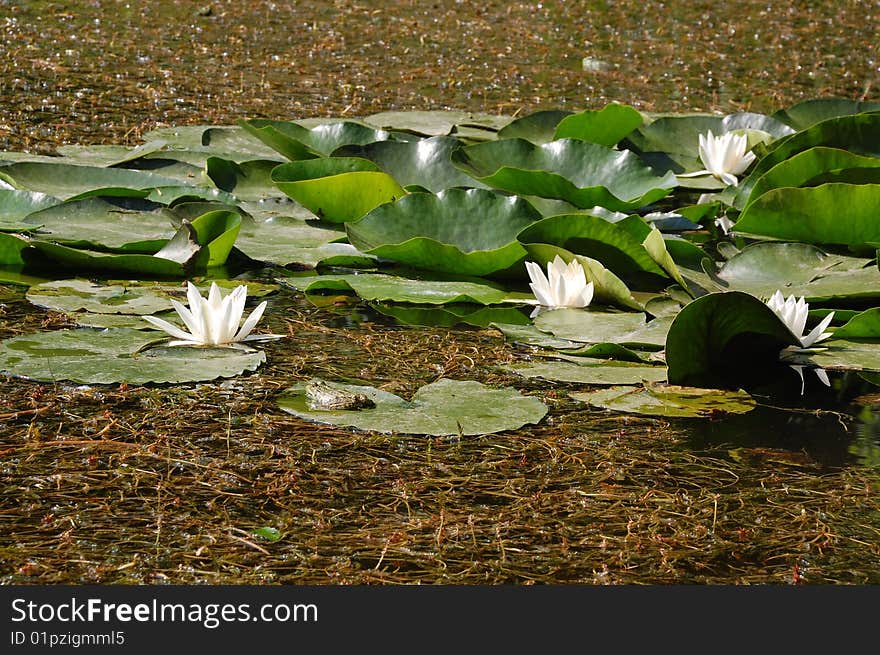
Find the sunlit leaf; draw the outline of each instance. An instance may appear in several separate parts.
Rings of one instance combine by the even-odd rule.
[[[364,394],[375,403],[375,407],[355,410],[327,410],[310,408],[306,396],[307,382],[301,382],[289,388],[279,396],[278,403],[282,410],[311,421],[389,434],[454,435],[477,435],[517,429],[524,425],[537,423],[546,415],[547,407],[537,398],[523,395],[513,388],[491,388],[474,381],[461,381],[442,378],[437,381],[422,387],[407,401],[395,395],[370,386],[329,383],[334,387],[350,393]]]

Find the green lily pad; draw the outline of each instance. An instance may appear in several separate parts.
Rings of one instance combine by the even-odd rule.
[[[334,157],[354,157],[370,160],[390,175],[403,187],[415,187],[435,193],[451,187],[462,186],[487,188],[451,164],[451,153],[464,145],[459,139],[446,136],[439,136],[411,142],[383,141],[361,146],[347,146],[334,151]]]
[[[322,124],[309,128],[295,122],[264,119],[253,119],[239,123],[243,129],[292,161],[304,160],[322,156],[328,156],[339,147],[346,145],[361,145],[394,138],[392,133],[352,121],[341,121]]]
[[[65,163],[21,162],[0,167],[0,179],[4,179],[17,188],[34,192],[40,192],[64,200],[68,200],[91,196],[145,197],[150,189],[163,186],[176,186],[180,184],[177,179],[154,174],[149,172],[124,169],[73,165]]]
[[[600,206],[619,211],[634,209],[653,203],[668,195],[678,182],[672,173],[659,177],[633,153],[627,150],[618,151],[604,146],[572,139],[561,139],[538,146],[524,139],[514,138],[471,145],[455,151],[452,155],[453,163],[471,176],[490,186],[517,194],[562,199],[582,208]]]
[[[40,235],[40,239],[47,239],[74,248],[100,249],[109,251],[152,254],[162,247],[176,232],[174,215],[169,209],[141,199],[124,199],[112,201],[100,198],[91,198],[65,202],[31,214],[26,218],[27,223],[43,226],[45,233]]]
[[[617,386],[590,392],[579,392],[568,394],[574,399],[601,408],[621,412],[663,417],[693,417],[702,418],[728,414],[741,414],[751,411],[756,405],[754,399],[743,390],[731,391],[658,384],[643,387],[625,386]]]
[[[352,291],[365,301],[387,301],[430,304],[473,303],[484,305],[517,302],[533,298],[531,294],[511,292],[496,284],[481,279],[427,279],[377,273],[359,273],[355,274],[323,275],[315,277],[287,278],[279,279],[279,283],[296,288],[305,293],[314,293],[318,291]]]
[[[345,225],[350,243],[364,252],[413,267],[461,275],[487,275],[507,269],[524,259],[526,252],[516,239],[517,232],[541,216],[525,199],[505,196],[488,190],[451,188],[434,195],[429,193],[411,193],[394,203],[377,207],[358,222]]]
[[[484,134],[479,135],[482,139],[493,138],[496,132],[511,120],[509,116],[472,112],[440,110],[415,111],[389,111],[373,114],[364,118],[363,123],[379,129],[398,132],[402,131],[426,137],[439,136],[446,136],[462,132],[464,128],[475,129]]]
[[[563,110],[540,110],[512,120],[500,129],[497,135],[499,139],[521,138],[536,144],[543,144],[554,140],[557,126],[562,120],[574,114],[574,112]]]
[[[553,140],[568,138],[577,139],[611,147],[615,145],[625,137],[644,123],[644,118],[640,112],[630,106],[613,102],[608,104],[600,110],[588,110],[563,118],[557,125],[553,136]]]
[[[741,210],[744,206],[756,182],[775,166],[801,152],[819,146],[848,150],[856,154],[872,156],[880,156],[880,112],[841,116],[828,119],[815,124],[808,128],[772,143],[766,153],[755,163],[747,177],[739,184],[733,205]]]
[[[250,221],[243,224],[234,246],[253,260],[282,266],[297,265],[313,268],[322,263],[337,262],[352,266],[368,266],[375,263],[375,258],[361,252],[346,242],[346,233],[334,227],[316,225],[297,218],[280,215],[261,220]]]
[[[621,363],[617,364],[581,364],[568,361],[543,361],[538,362],[505,366],[504,369],[528,378],[540,378],[551,381],[597,385],[616,385],[666,381],[667,375],[665,367],[659,366],[629,365]]]
[[[814,302],[832,298],[861,297],[871,294],[880,294],[880,273],[873,267],[866,269],[871,260],[830,254],[810,244],[782,242],[764,242],[749,245],[726,261],[717,272],[717,278],[733,290],[744,291],[753,295],[767,298],[779,289],[787,295],[804,296],[807,301]],[[873,279],[876,284],[870,284]]]
[[[374,208],[384,203],[392,202],[406,195],[406,191],[389,175],[381,170],[371,161],[354,157],[328,157],[319,159],[299,161],[280,165],[272,170],[271,177],[280,190],[307,208],[323,220],[334,222],[356,221]]]
[[[551,310],[540,314],[535,318],[535,327],[559,338],[584,343],[610,343],[635,345],[643,347],[662,347],[666,340],[666,336],[672,317],[659,317],[647,322],[645,313],[637,312],[605,312],[588,309],[576,309],[564,308]]]
[[[123,329],[97,330],[82,328],[71,330],[60,330],[20,336],[0,341],[0,371],[6,374],[31,380],[51,382],[66,380],[82,384],[134,384],[195,382],[239,375],[246,371],[256,370],[266,359],[263,350],[248,352],[227,348],[156,347],[139,351],[157,339],[158,332]]]
[[[220,189],[229,193],[234,193],[236,198],[243,200],[259,200],[275,197],[286,197],[285,193],[278,188],[271,178],[271,172],[280,163],[272,160],[253,160],[236,162],[212,156],[206,159],[206,173],[213,183]]]
[[[40,210],[59,204],[61,200],[45,193],[35,192],[25,190],[7,189],[0,188],[0,219],[4,222],[13,222],[20,221],[29,215]]]
[[[524,244],[542,243],[556,245],[574,254],[583,255],[599,261],[616,275],[623,278],[634,273],[648,273],[667,278],[667,273],[657,264],[639,240],[634,238],[616,224],[600,218],[586,214],[563,214],[542,219],[527,226],[517,235],[517,239]]]
[[[517,322],[513,323],[493,322],[490,326],[500,331],[508,341],[529,346],[551,349],[575,349],[583,345],[581,342],[558,338],[549,333],[539,329],[529,320],[529,325],[521,325]]]
[[[857,184],[829,183],[817,187],[799,188],[779,188],[768,191],[749,204],[740,216],[732,230],[738,234],[817,244],[834,244],[861,247],[880,242],[880,223],[877,219],[877,211],[880,206],[880,184]]]
[[[787,187],[813,187],[828,183],[835,182],[863,184],[868,183],[880,183],[880,157],[862,156],[839,148],[815,147],[798,153],[776,165],[755,181],[752,187],[747,204],[772,189]]]
[[[278,156],[278,152],[264,143],[239,125],[198,125],[186,126],[182,125],[153,129],[142,136],[145,141],[162,141],[174,153],[196,153],[202,156],[213,155],[230,159],[230,153],[240,153],[241,158],[233,158],[234,161],[258,159],[270,159]],[[167,149],[162,156],[170,156]]]
[[[779,352],[788,345],[801,345],[787,327],[766,304],[754,296],[737,291],[703,295],[681,309],[672,321],[666,342],[666,358],[670,383],[675,384],[722,388],[739,387],[761,378],[762,368],[777,365]]]
[[[171,309],[170,297],[171,287],[151,282],[133,282],[125,284],[99,284],[83,279],[63,279],[35,285],[28,289],[26,296],[29,301],[38,306],[68,314],[79,311],[84,311],[103,314],[123,314],[146,315]]]
[[[179,278],[186,277],[186,270],[183,264],[172,260],[145,254],[127,254],[109,253],[91,250],[71,248],[50,242],[33,239],[28,243],[29,249],[35,251],[42,264],[56,266],[61,270],[70,271],[78,274],[88,271],[111,273],[123,273],[148,278]]]
[[[803,100],[794,104],[787,108],[779,110],[772,117],[789,125],[796,130],[801,131],[827,119],[873,111],[880,111],[880,102],[872,102],[856,101],[845,98],[826,97]]]
[[[869,372],[880,372],[880,343],[875,339],[871,341],[865,340],[853,341],[838,339],[835,331],[835,339],[821,342],[821,349],[810,356],[810,360],[816,365],[829,370]]]
[[[843,325],[833,330],[834,339],[880,339],[880,308],[876,307],[864,311],[857,314],[851,318]]]
[[[537,398],[526,396],[511,388],[489,388],[475,381],[459,381],[444,378],[420,388],[409,401],[387,392],[368,386],[327,383],[331,386],[350,392],[364,394],[375,403],[375,407],[356,410],[332,410],[310,409],[306,399],[306,382],[301,382],[289,388],[279,396],[278,402],[281,409],[298,417],[316,422],[389,434],[412,434],[444,436],[485,434],[518,429],[524,425],[538,423],[547,414],[547,407]]]
[[[166,141],[158,139],[148,141],[138,146],[133,147],[111,144],[92,144],[88,145],[76,144],[62,144],[55,149],[64,159],[65,163],[71,163],[99,167],[109,167],[118,166],[163,150],[167,145]]]

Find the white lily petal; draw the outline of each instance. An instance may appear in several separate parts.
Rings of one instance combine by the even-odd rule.
[[[824,331],[830,324],[833,318],[835,312],[832,311],[807,335],[800,339],[801,343],[804,348],[808,348],[815,343],[824,339],[832,335],[832,333],[825,333]]]
[[[190,310],[177,301],[173,299],[171,301],[172,306],[186,326],[190,331],[192,337],[199,338],[202,332],[202,326]]]
[[[532,281],[529,285],[534,295],[541,305],[552,306],[552,294],[550,290],[549,282],[545,276],[540,266],[532,262],[526,262],[527,271]]]
[[[831,386],[827,373],[822,367],[818,367],[813,369],[818,378],[822,382],[827,386]]]
[[[192,335],[185,332],[176,326],[163,319],[153,316],[142,316],[143,319],[172,336],[182,339],[188,340],[192,339]]]
[[[205,329],[205,318],[203,308],[203,300],[197,287],[188,281],[187,295],[189,306],[189,310],[196,326],[195,328],[190,327],[194,334],[204,337]]]
[[[267,301],[263,301],[255,308],[247,318],[238,333],[234,336],[233,341],[240,341],[246,339],[250,333],[262,316],[267,305]]]

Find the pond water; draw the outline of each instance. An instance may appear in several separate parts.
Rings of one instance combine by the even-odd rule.
[[[668,420],[598,412],[567,398],[576,385],[549,385],[504,373],[499,366],[530,355],[492,329],[404,326],[364,306],[343,302],[319,307],[287,289],[270,300],[265,326],[290,338],[266,346],[268,364],[256,374],[213,384],[81,389],[9,379],[0,409],[2,509],[8,526],[0,540],[3,583],[529,583],[533,582],[779,584],[880,583],[880,399],[874,385],[855,377],[834,377],[832,389],[811,388],[803,401],[769,402],[742,417]],[[876,38],[880,2],[773,3],[644,2],[394,2],[388,3],[266,2],[15,2],[0,0],[0,150],[50,152],[61,144],[138,144],[141,135],[160,125],[233,124],[240,118],[356,117],[387,110],[458,109],[514,116],[545,108],[586,109],[618,100],[646,111],[772,111],[803,99],[831,94],[857,100],[880,100],[880,55]],[[280,413],[272,400],[280,390],[312,375],[365,381],[404,396],[440,376],[516,386],[544,398],[551,412],[540,425],[503,434],[457,438],[389,437],[316,426]],[[0,320],[2,337],[63,326],[63,318],[27,304],[21,289],[7,289]]]

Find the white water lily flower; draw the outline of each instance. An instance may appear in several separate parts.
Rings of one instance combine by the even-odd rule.
[[[568,307],[577,308],[589,306],[593,298],[594,286],[592,282],[587,282],[583,267],[577,260],[573,260],[568,264],[557,254],[553,261],[547,264],[547,275],[545,276],[540,266],[533,262],[526,262],[526,267],[531,280],[530,287],[534,294],[539,305],[532,313],[532,317],[536,316],[543,308],[555,308]]]
[[[830,381],[825,370],[811,362],[808,349],[817,342],[829,337],[832,333],[825,331],[833,318],[834,312],[830,312],[814,329],[804,336],[809,307],[802,296],[796,300],[793,294],[786,299],[778,289],[766,303],[785,324],[801,344],[800,348],[791,346],[780,351],[779,360],[786,363],[799,375],[801,382],[801,392],[803,396],[805,385],[803,369],[813,370],[820,381],[830,388]]]
[[[678,176],[687,177],[710,174],[719,179],[726,184],[736,186],[738,182],[737,176],[743,173],[756,158],[755,153],[747,152],[748,146],[748,136],[729,133],[715,136],[710,129],[706,135],[699,135],[699,155],[705,169],[699,171]]]
[[[832,333],[823,332],[829,325],[834,315],[833,311],[828,314],[811,332],[805,335],[803,334],[808,316],[809,306],[805,301],[804,297],[797,299],[791,294],[786,300],[781,291],[777,290],[766,303],[785,324],[801,344],[801,348],[809,348],[815,343],[829,337]]]
[[[225,297],[221,296],[220,288],[213,281],[207,298],[201,297],[198,288],[189,281],[187,295],[190,307],[186,308],[180,303],[172,299],[171,303],[190,332],[188,333],[167,321],[154,316],[145,316],[141,318],[178,339],[168,342],[170,346],[184,345],[195,346],[218,346],[241,347],[240,342],[279,338],[283,335],[251,335],[250,333],[262,316],[267,304],[265,300],[258,305],[239,328],[247,296],[247,285],[240,285]]]

